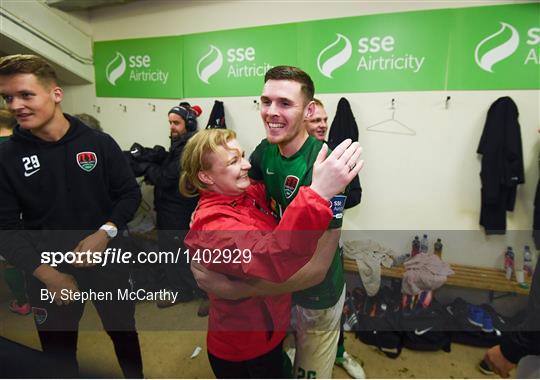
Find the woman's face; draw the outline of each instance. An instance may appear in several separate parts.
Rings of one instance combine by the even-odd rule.
[[[250,183],[248,175],[248,170],[252,167],[245,157],[245,152],[240,146],[237,140],[233,139],[227,143],[226,147],[222,146],[218,147],[217,151],[209,154],[208,158],[211,168],[207,170],[199,172],[199,177],[201,181],[207,184],[208,190],[227,195],[240,195],[249,187]]]

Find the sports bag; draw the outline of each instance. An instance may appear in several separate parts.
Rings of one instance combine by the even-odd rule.
[[[414,350],[423,351],[435,351],[442,350],[446,352],[451,352],[451,336],[448,330],[448,322],[447,315],[437,301],[433,299],[430,306],[426,308],[421,307],[413,310],[402,310],[400,314],[400,325],[403,335],[403,343],[404,347]]]

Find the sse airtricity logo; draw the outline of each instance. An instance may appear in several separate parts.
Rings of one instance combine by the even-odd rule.
[[[518,31],[511,25],[500,21],[501,27],[498,31],[482,40],[477,46],[475,50],[475,61],[480,68],[488,72],[493,73],[493,66],[514,54],[518,48],[520,39]],[[510,35],[507,40],[487,51],[480,53],[487,44],[492,45],[493,44],[492,40],[496,39],[506,31],[510,31]]]
[[[200,80],[209,85],[209,79],[220,70],[223,64],[223,55],[219,49],[215,45],[210,45],[210,50],[198,61],[197,66],[197,74]]]
[[[126,69],[126,61],[124,57],[120,52],[116,52],[116,56],[110,61],[106,67],[106,77],[109,83],[114,86],[116,85],[116,81],[125,73]]]
[[[323,49],[319,54],[317,58],[317,66],[320,72],[326,77],[332,79],[332,72],[346,63],[351,58],[352,52],[352,45],[348,38],[338,33],[335,41]],[[328,52],[332,53],[333,50],[338,49],[340,44],[344,46],[336,53],[329,57],[326,57]]]

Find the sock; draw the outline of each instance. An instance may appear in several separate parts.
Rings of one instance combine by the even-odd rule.
[[[288,356],[284,350],[283,353],[283,373],[285,378],[295,378],[291,375],[293,375],[293,364]]]
[[[344,355],[345,350],[344,345],[338,345],[338,347],[336,357],[336,362],[341,363],[344,361],[343,355]]]
[[[11,291],[15,297],[18,305],[23,305],[29,302],[28,301],[26,294],[25,280],[22,271],[16,268],[11,267],[5,269],[4,274],[6,282]]]

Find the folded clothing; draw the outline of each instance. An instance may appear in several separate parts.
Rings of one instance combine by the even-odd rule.
[[[359,273],[366,291],[369,296],[374,296],[379,290],[381,279],[381,264],[388,268],[393,265],[394,259],[397,255],[394,251],[385,247],[374,241],[368,239],[359,241],[349,241],[345,242],[343,247],[345,256],[356,261]]]
[[[416,295],[425,290],[434,290],[443,285],[446,281],[448,276],[454,274],[454,272],[447,263],[443,262],[437,255],[425,253],[420,253],[405,262],[404,265],[406,270],[403,276],[402,287],[402,293],[410,295]]]

